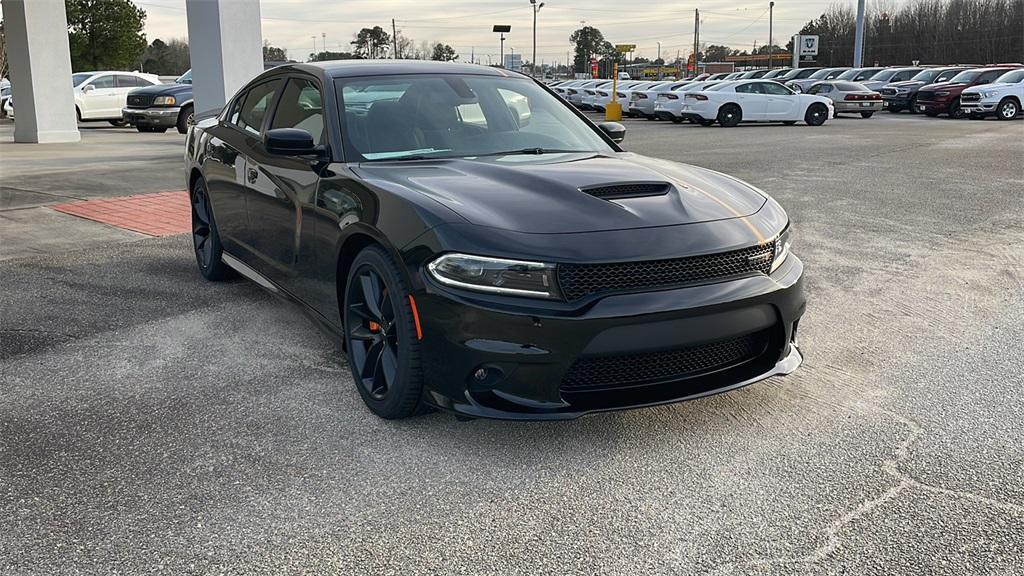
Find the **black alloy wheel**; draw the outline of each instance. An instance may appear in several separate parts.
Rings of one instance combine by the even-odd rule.
[[[952,119],[964,119],[967,115],[960,106],[958,101],[954,101],[954,102],[950,104],[948,111],[948,117]]]
[[[423,391],[418,335],[409,295],[399,272],[390,256],[381,247],[371,246],[359,253],[354,261],[346,284],[344,308],[344,323],[348,362],[358,390],[367,406],[378,416],[388,419],[404,418],[426,411],[421,399]]]
[[[818,103],[810,105],[805,114],[805,124],[812,126],[819,126],[825,123],[828,117],[828,111],[825,105]]]
[[[1020,106],[1017,101],[1011,98],[1004,98],[998,106],[996,117],[1000,120],[1014,120],[1020,113]]]
[[[726,104],[719,109],[717,120],[722,127],[726,127],[728,128],[737,126],[742,120],[742,109],[738,106],[734,104]]]
[[[208,280],[215,281],[223,279],[228,276],[230,270],[222,260],[222,249],[210,205],[205,183],[202,179],[198,179],[194,185],[191,195],[192,233],[194,251],[201,274]]]
[[[864,118],[871,118],[874,112],[872,111],[864,111],[866,112],[861,112],[860,115]]]
[[[115,127],[123,127],[128,125],[128,122],[122,119],[123,120],[108,120],[109,124]]]

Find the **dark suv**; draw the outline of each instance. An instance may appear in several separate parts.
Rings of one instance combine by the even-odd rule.
[[[916,103],[916,110],[932,117],[945,113],[951,118],[964,118],[967,114],[960,108],[960,95],[968,87],[990,83],[1013,67],[997,67],[979,68],[964,70],[946,82],[929,84],[921,87],[917,94]]]
[[[192,123],[194,113],[191,69],[176,79],[173,84],[161,84],[137,89],[130,92],[127,97],[127,106],[121,110],[123,119],[136,127],[139,132],[164,132],[171,127],[176,127],[179,132],[185,134]]]

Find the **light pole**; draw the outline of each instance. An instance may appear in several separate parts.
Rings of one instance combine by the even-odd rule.
[[[537,14],[544,5],[544,2],[537,3],[537,0],[530,0],[533,10],[533,46],[531,64],[531,75],[536,77],[536,38]]]
[[[510,47],[510,64],[509,68],[513,70],[515,70],[514,59],[514,47]]]
[[[662,78],[662,71],[661,52],[662,42],[658,40],[657,44],[658,48],[657,56],[658,62],[658,79],[661,80]]]
[[[768,53],[768,69],[770,70],[772,67],[773,45],[773,13],[774,1],[771,1],[770,4],[770,10],[769,8],[770,16],[769,42]]]
[[[316,38],[318,38],[314,35],[311,37],[313,41],[313,51],[311,60],[316,62]]]
[[[503,46],[505,38],[504,34],[510,32],[510,25],[494,25],[492,31],[496,33],[500,33],[500,45],[499,62],[499,66],[504,67],[504,50]]]

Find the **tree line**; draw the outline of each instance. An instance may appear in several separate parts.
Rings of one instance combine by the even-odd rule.
[[[873,6],[865,16],[863,63],[883,65],[908,64],[915,60],[925,64],[961,63],[976,64],[1024,61],[1024,0],[916,0],[896,7],[886,7],[886,3]],[[856,22],[855,9],[849,5],[836,3],[830,6],[822,15],[806,24],[798,33],[819,35],[819,52],[816,64],[825,66],[852,64]]]

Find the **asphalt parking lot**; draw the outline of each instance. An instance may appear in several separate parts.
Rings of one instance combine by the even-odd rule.
[[[181,136],[105,128],[86,129],[83,145],[14,146],[9,123],[0,129],[0,573],[21,574],[782,574],[1024,574],[1024,355],[1024,161],[1024,123],[879,115],[833,119],[821,127],[754,125],[725,129],[627,119],[626,149],[708,167],[751,182],[773,195],[789,212],[795,227],[794,251],[805,261],[809,308],[800,327],[805,363],[796,373],[726,394],[675,405],[553,423],[461,422],[440,412],[401,422],[381,421],[365,410],[339,353],[296,308],[243,281],[210,285],[198,276],[187,235],[151,238],[56,213],[45,206],[72,198],[181,189]]]

